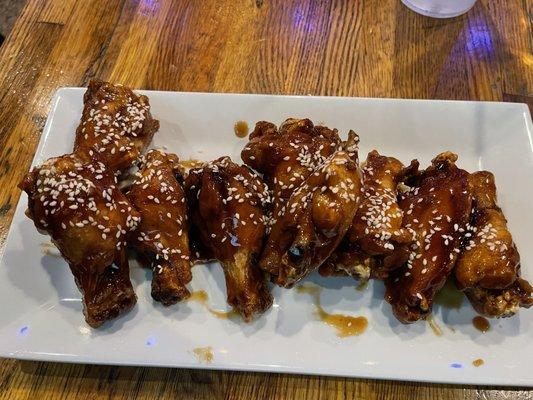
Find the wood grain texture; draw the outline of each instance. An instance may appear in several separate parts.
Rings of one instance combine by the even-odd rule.
[[[61,86],[82,86],[95,76],[139,88],[186,91],[232,92],[449,99],[494,100],[515,99],[533,95],[533,0],[480,0],[466,16],[449,20],[434,20],[416,15],[394,0],[29,0],[13,31],[0,49],[0,241],[2,248],[19,194],[16,185],[29,166],[47,116],[54,91]],[[92,366],[1,360],[0,365],[0,398],[11,399],[90,399],[110,398],[257,399],[424,399],[428,398],[505,399],[532,398],[527,391],[321,377],[147,368]]]

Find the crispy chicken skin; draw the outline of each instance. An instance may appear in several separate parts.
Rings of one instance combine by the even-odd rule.
[[[250,140],[241,153],[243,162],[263,175],[264,180],[273,191],[273,216],[277,219],[279,211],[293,193],[320,164],[338,149],[341,141],[336,130],[321,126],[316,126],[308,119],[288,119],[277,129],[273,123],[262,121],[257,123],[254,130],[250,135]]]
[[[476,310],[481,314],[491,317],[506,317],[514,315],[520,307],[529,307],[533,304],[533,300],[529,283],[520,278],[520,257],[511,235],[507,227],[507,221],[502,211],[497,204],[496,188],[493,174],[485,170],[471,174],[469,178],[473,191],[473,210],[470,220],[470,226],[465,238],[464,249],[459,257],[454,271],[456,283],[459,289],[463,290]]]
[[[354,216],[361,198],[361,174],[358,164],[357,148],[358,138],[354,132],[350,132],[348,140],[342,144],[342,149],[334,153],[317,168],[292,195],[280,210],[280,214],[273,226],[262,254],[259,265],[270,274],[273,281],[278,285],[289,288],[320,266],[335,249],[345,234]]]
[[[390,268],[394,268],[406,262],[410,251],[409,246],[414,240],[412,232],[402,227],[403,213],[397,202],[398,186],[405,176],[414,174],[418,167],[418,163],[413,161],[409,167],[405,167],[400,161],[392,157],[382,156],[375,150],[368,154],[367,159],[362,169],[363,177],[363,197],[352,223],[348,231],[336,250],[320,268],[320,273],[325,276],[334,275],[349,275],[357,279],[367,279],[371,278],[382,279],[387,278]]]
[[[391,305],[395,315],[402,323],[411,323],[426,317],[431,311],[435,294],[441,289],[452,270],[460,250],[461,239],[469,220],[472,194],[467,172],[454,165],[458,157],[449,151],[436,156],[429,168],[414,177],[410,183],[411,189],[400,198],[399,204],[404,213],[403,226],[415,233],[416,241],[412,246],[407,262],[399,268],[395,269],[386,280],[386,299]]]
[[[117,187],[115,175],[97,158],[84,153],[75,153],[50,159],[40,166],[32,169],[19,185],[28,195],[28,215],[34,222],[37,229],[50,235],[52,240],[68,263],[83,297],[84,313],[87,323],[94,328],[107,321],[132,308],[137,301],[129,277],[129,267],[126,255],[126,235],[137,228],[140,217]]]
[[[99,154],[104,164],[111,170],[121,172],[130,167],[133,163],[146,148],[152,139],[153,135],[159,128],[159,122],[152,117],[148,98],[142,95],[137,95],[129,88],[119,85],[115,85],[105,82],[92,80],[84,96],[84,107],[80,123],[76,131],[74,151],[95,152]]]
[[[240,313],[245,321],[251,321],[255,315],[262,313],[272,306],[273,300],[263,273],[256,264],[266,231],[266,218],[264,213],[270,204],[270,195],[267,187],[258,176],[245,167],[233,163],[229,157],[223,157],[197,169],[192,169],[185,181],[185,186],[192,224],[197,228],[203,244],[207,246],[214,256],[222,265],[225,275],[227,291],[227,302]]]
[[[152,297],[166,306],[173,304],[191,295],[186,286],[192,279],[189,250],[187,209],[184,190],[175,177],[179,160],[175,154],[167,154],[158,150],[152,150],[140,158],[139,167],[127,196],[132,205],[141,214],[141,221],[137,230],[130,235],[129,243],[133,246],[149,260],[148,266],[153,266],[152,291]]]

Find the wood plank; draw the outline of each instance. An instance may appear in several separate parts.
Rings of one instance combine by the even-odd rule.
[[[62,1],[48,0],[39,14],[38,21],[40,22],[58,24],[62,24],[66,23],[72,12],[77,2],[76,0],[64,0]]]

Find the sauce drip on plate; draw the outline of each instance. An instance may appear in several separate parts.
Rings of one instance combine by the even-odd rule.
[[[331,314],[325,311],[320,302],[320,294],[321,288],[317,286],[303,285],[297,287],[297,292],[310,294],[313,298],[316,308],[315,313],[320,320],[336,329],[338,337],[347,337],[362,334],[366,329],[368,325],[368,322],[366,318],[362,316],[357,317],[341,314]]]
[[[484,360],[482,359],[477,359],[473,361],[472,364],[475,367],[479,367],[483,365],[484,364]]]
[[[490,330],[490,322],[485,318],[481,316],[477,316],[473,318],[472,323],[475,328],[480,331],[484,333]]]
[[[442,336],[443,334],[443,332],[441,328],[437,323],[434,318],[432,314],[427,317],[427,321],[429,325],[433,331],[436,336]]]
[[[198,360],[200,362],[207,363],[211,363],[213,359],[213,354],[212,347],[208,346],[209,347],[201,347],[195,348],[194,347],[193,352],[195,356]]]
[[[192,293],[188,300],[191,301],[196,301],[200,303],[205,306],[210,313],[218,318],[224,319],[228,319],[237,314],[237,312],[233,310],[229,311],[221,311],[215,310],[209,307],[208,302],[208,293],[203,290],[199,290]]]
[[[246,121],[240,120],[241,121],[237,121],[234,125],[234,132],[237,137],[242,138],[246,137],[248,135],[249,131],[248,125]]]

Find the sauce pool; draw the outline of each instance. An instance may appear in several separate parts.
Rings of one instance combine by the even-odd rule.
[[[472,364],[474,367],[478,367],[483,365],[484,364],[484,360],[482,359],[477,359],[473,361]]]
[[[241,121],[237,121],[234,125],[234,132],[237,137],[242,138],[246,137],[248,135],[249,131],[248,125],[246,121],[240,120]]]
[[[316,309],[315,314],[321,321],[333,327],[337,330],[337,336],[342,337],[354,336],[362,334],[366,329],[368,325],[367,319],[363,316],[357,317],[341,314],[332,314],[325,311],[321,305],[320,298],[320,294],[321,288],[317,286],[302,285],[297,287],[297,291],[301,293],[305,293],[309,294],[313,297]]]
[[[483,332],[484,333],[490,330],[490,322],[485,318],[481,316],[477,316],[473,318],[472,323],[475,328],[479,331]]]

